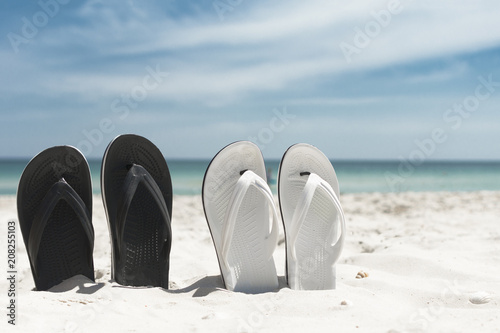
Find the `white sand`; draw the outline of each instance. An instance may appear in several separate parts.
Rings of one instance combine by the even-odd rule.
[[[170,290],[155,288],[127,288],[110,281],[110,249],[108,232],[101,199],[94,196],[93,222],[96,232],[94,259],[96,271],[96,284],[79,276],[64,282],[49,292],[35,292],[27,255],[18,225],[17,278],[17,332],[113,332],[118,331],[207,332],[300,332],[307,331],[342,332],[348,331],[363,332],[500,332],[500,192],[463,193],[348,194],[341,197],[347,219],[348,235],[337,273],[337,291],[293,291],[284,286],[284,243],[279,244],[275,256],[281,287],[277,293],[250,295],[225,291],[222,287],[218,265],[199,196],[177,196],[174,200],[173,227],[173,244],[171,258]],[[15,197],[0,197],[0,296],[1,331],[11,327],[7,323],[7,221],[17,220]],[[366,279],[355,279],[360,270],[370,273]]]

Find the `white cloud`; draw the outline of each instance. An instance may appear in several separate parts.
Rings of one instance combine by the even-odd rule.
[[[375,116],[355,120],[345,118],[309,118],[292,126],[293,131],[282,136],[292,139],[299,135],[317,141],[336,133],[356,143],[356,149],[363,150],[363,140],[355,138],[358,131],[366,138],[387,133],[384,143],[391,144],[390,134],[409,137],[431,125],[424,121],[404,122],[434,112],[438,120],[448,106],[446,99],[460,102],[465,91],[453,91],[454,83],[474,75],[477,66],[457,58],[466,53],[475,54],[500,45],[500,1],[402,1],[402,12],[392,16],[390,24],[380,29],[380,33],[348,63],[339,46],[342,42],[353,44],[357,28],[364,30],[367,23],[375,21],[371,13],[387,9],[388,0],[362,0],[353,2],[318,0],[292,1],[246,1],[238,7],[222,23],[211,6],[209,12],[178,18],[158,10],[159,3],[89,1],[75,13],[63,12],[16,55],[9,49],[0,49],[3,76],[7,78],[0,82],[0,96],[18,96],[37,105],[36,110],[26,110],[26,117],[35,112],[48,112],[61,105],[72,105],[83,110],[87,105],[104,114],[110,114],[111,102],[141,84],[148,65],[171,73],[158,88],[148,92],[148,98],[141,104],[142,114],[135,113],[122,123],[125,128],[147,129],[152,133],[162,133],[163,128],[158,124],[169,123],[171,113],[157,114],[168,105],[197,114],[209,110],[239,110],[241,106],[262,107],[261,95],[267,99],[264,109],[285,105],[301,110],[309,105],[327,112],[359,107],[383,115],[401,109],[402,117],[374,124]],[[199,139],[208,131],[216,131],[220,142],[256,127],[258,123],[237,120],[208,125],[199,119],[192,119],[192,126],[180,127],[181,120],[174,118],[176,136],[188,135],[186,128],[196,132]],[[435,94],[424,95],[419,91],[398,91],[400,84],[416,87],[429,83],[440,85]],[[404,69],[394,83],[386,76],[396,64]],[[366,73],[375,70],[382,72],[380,81],[374,79],[365,85]],[[420,62],[447,64],[430,67],[421,72],[415,70]],[[343,148],[337,143],[331,143],[331,152]],[[385,146],[381,145],[372,151],[375,156]],[[92,117],[82,112],[74,117]],[[490,102],[498,106],[498,101],[492,98]],[[417,115],[418,108],[426,108]]]
[[[134,7],[131,15],[123,20],[123,11],[114,11],[100,1],[90,1],[80,9],[78,16],[89,21],[91,25],[72,25],[67,29],[60,29],[39,37],[57,50],[66,44],[89,48],[103,59],[122,57],[121,62],[144,62],[144,67],[155,61],[175,74],[175,82],[168,82],[154,93],[176,100],[195,99],[204,100],[225,99],[229,96],[243,96],[256,91],[271,91],[283,89],[304,79],[377,68],[482,49],[500,44],[500,22],[497,14],[500,10],[500,3],[491,0],[486,7],[484,2],[466,2],[467,5],[446,1],[436,4],[432,2],[402,1],[402,13],[392,16],[391,23],[380,32],[366,48],[360,49],[360,54],[354,54],[352,64],[347,63],[339,46],[341,42],[354,44],[355,26],[363,30],[366,24],[374,20],[370,13],[386,9],[388,1],[360,1],[346,5],[343,1],[304,1],[278,2],[272,5],[259,1],[242,20],[230,21],[184,19],[177,21],[168,18],[160,21],[158,15]],[[138,80],[136,71],[124,71],[124,64],[111,64],[108,71],[97,70],[69,73],[51,73],[49,81],[35,83],[49,89],[107,92],[111,94],[121,93]],[[414,80],[430,79],[435,80],[444,79],[460,68],[451,68],[450,72],[423,74]],[[72,59],[76,70],[83,59]],[[51,54],[64,63],[64,59]],[[234,10],[244,11],[240,6]]]

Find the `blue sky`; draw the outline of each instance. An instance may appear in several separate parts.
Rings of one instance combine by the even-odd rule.
[[[332,159],[411,159],[419,156],[427,160],[456,159],[500,159],[500,2],[492,0],[476,1],[423,1],[399,0],[382,1],[290,0],[152,1],[43,0],[37,1],[3,1],[0,5],[0,120],[0,157],[30,157],[50,146],[66,144],[79,147],[89,158],[100,158],[110,140],[121,133],[136,133],[147,137],[159,147],[167,158],[211,158],[220,148],[233,141],[251,139],[261,147],[266,158],[279,158],[289,145],[298,142],[308,142],[320,148]]]

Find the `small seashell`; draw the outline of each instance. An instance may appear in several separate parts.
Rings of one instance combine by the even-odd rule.
[[[357,273],[356,278],[357,279],[367,278],[370,275],[367,272],[361,271]]]
[[[352,304],[352,302],[348,300],[344,300],[339,304],[342,306],[351,306]]]
[[[491,296],[487,292],[481,291],[475,293],[469,297],[469,301],[473,304],[485,304],[490,302],[491,300]]]

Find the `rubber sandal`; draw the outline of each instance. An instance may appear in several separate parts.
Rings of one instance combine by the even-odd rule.
[[[93,251],[94,245],[94,230],[92,224],[92,190],[89,166],[85,158],[77,149],[70,146],[57,146],[45,150],[38,154],[28,163],[21,176],[17,193],[17,203],[19,222],[29,258],[34,281],[37,290],[47,290],[65,280],[77,275],[82,275],[94,281]]]
[[[158,148],[147,139],[136,135],[128,134],[119,136],[110,143],[105,152],[102,165],[101,176],[101,190],[108,223],[112,246],[112,267],[111,276],[117,283],[128,286],[148,286],[168,288],[169,278],[169,261],[172,238],[171,224],[172,202],[172,189],[170,173],[166,161]]]
[[[224,285],[228,290],[249,293],[260,293],[272,291],[278,288],[278,280],[273,255],[278,239],[278,215],[271,191],[265,180],[266,172],[262,155],[257,145],[247,141],[240,141],[229,145],[222,149],[213,159],[207,169],[203,182],[202,197],[205,214],[214,244]]]
[[[345,237],[345,217],[339,199],[339,185],[333,166],[326,156],[316,147],[306,144],[297,144],[290,147],[285,153],[280,164],[278,179],[278,193],[281,212],[285,232],[286,248],[286,273],[288,283],[291,289],[304,290],[315,290],[336,289],[336,272],[335,265],[342,251]]]

